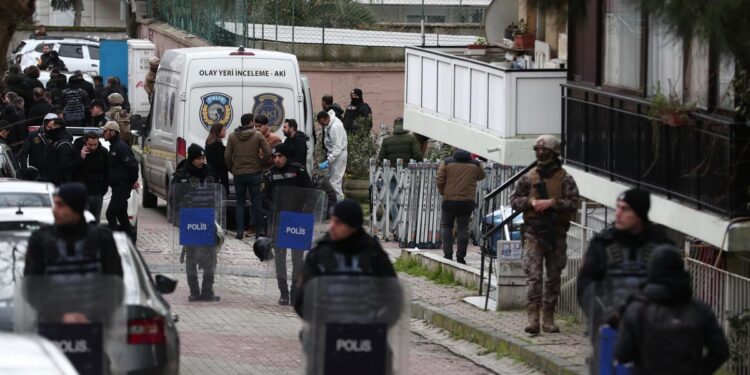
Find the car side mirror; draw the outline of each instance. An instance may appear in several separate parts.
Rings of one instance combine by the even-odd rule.
[[[155,286],[157,291],[162,294],[170,294],[174,292],[177,286],[177,281],[171,278],[160,274],[155,275]]]
[[[142,116],[137,114],[133,114],[130,118],[130,128],[131,132],[136,132],[140,133],[142,131],[143,127],[143,123]]]

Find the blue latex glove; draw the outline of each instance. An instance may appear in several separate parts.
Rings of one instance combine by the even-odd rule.
[[[328,169],[330,164],[328,160],[325,161],[319,164],[319,169],[324,170]]]

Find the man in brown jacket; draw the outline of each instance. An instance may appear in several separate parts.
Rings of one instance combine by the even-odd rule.
[[[452,157],[448,157],[439,167],[436,180],[438,190],[443,195],[441,228],[444,256],[448,260],[453,260],[453,233],[454,221],[457,222],[457,244],[456,261],[465,265],[465,258],[469,240],[468,227],[471,215],[475,207],[475,199],[477,182],[485,178],[485,172],[478,161],[472,160],[469,152],[462,150],[456,150]]]
[[[265,222],[261,205],[262,199],[261,193],[262,167],[268,163],[271,155],[271,148],[263,135],[252,127],[253,118],[251,114],[244,114],[241,118],[241,126],[234,131],[229,137],[225,153],[225,161],[227,168],[233,175],[236,194],[236,207],[235,211],[237,230],[236,238],[241,240],[244,236],[244,218],[247,190],[249,189],[256,230],[259,238],[265,231]]]

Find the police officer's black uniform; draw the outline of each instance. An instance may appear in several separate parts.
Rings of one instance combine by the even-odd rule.
[[[189,301],[217,301],[219,297],[215,295],[213,287],[215,276],[215,272],[217,261],[217,248],[213,246],[192,246],[183,248],[184,259],[181,254],[181,262],[184,260],[188,284],[190,291]],[[188,157],[183,164],[173,176],[172,186],[178,186],[174,184],[188,184],[192,181],[201,183],[210,182],[213,180],[209,166],[204,164],[202,168],[196,168],[191,161],[200,156],[204,156],[206,152],[199,146],[193,143],[188,150]],[[199,268],[203,270],[203,277],[202,284],[199,284],[198,273]],[[189,197],[181,197],[184,199],[189,199]]]
[[[304,166],[298,163],[287,160],[287,164],[280,168],[275,165],[263,175],[264,189],[264,197],[274,197],[276,193],[276,187],[281,186],[288,186],[302,188],[312,188],[313,186],[309,175]],[[274,247],[276,275],[280,294],[279,304],[285,305],[289,304],[290,298],[294,301],[297,294],[297,288],[293,281],[290,291],[287,279],[287,272],[286,263],[287,249]],[[303,251],[292,251],[291,255],[292,261],[292,279],[295,280],[299,277],[303,260]],[[273,155],[280,154],[289,158],[290,154],[290,150],[286,144],[278,144],[272,151]]]

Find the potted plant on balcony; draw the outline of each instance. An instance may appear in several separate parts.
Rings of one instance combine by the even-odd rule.
[[[482,37],[477,37],[474,42],[474,43],[467,46],[467,50],[465,51],[465,55],[480,56],[485,55],[486,51],[489,46],[486,38]]]
[[[668,95],[662,93],[657,83],[656,93],[653,97],[647,114],[651,117],[659,119],[663,124],[675,127],[688,125],[690,121],[689,113],[695,109],[695,104],[684,104],[681,97],[670,83],[670,90]]]
[[[515,30],[514,35],[514,44],[515,48],[519,49],[528,50],[534,49],[535,41],[536,39],[535,34],[528,31],[528,25],[524,19],[521,19],[518,23]]]

